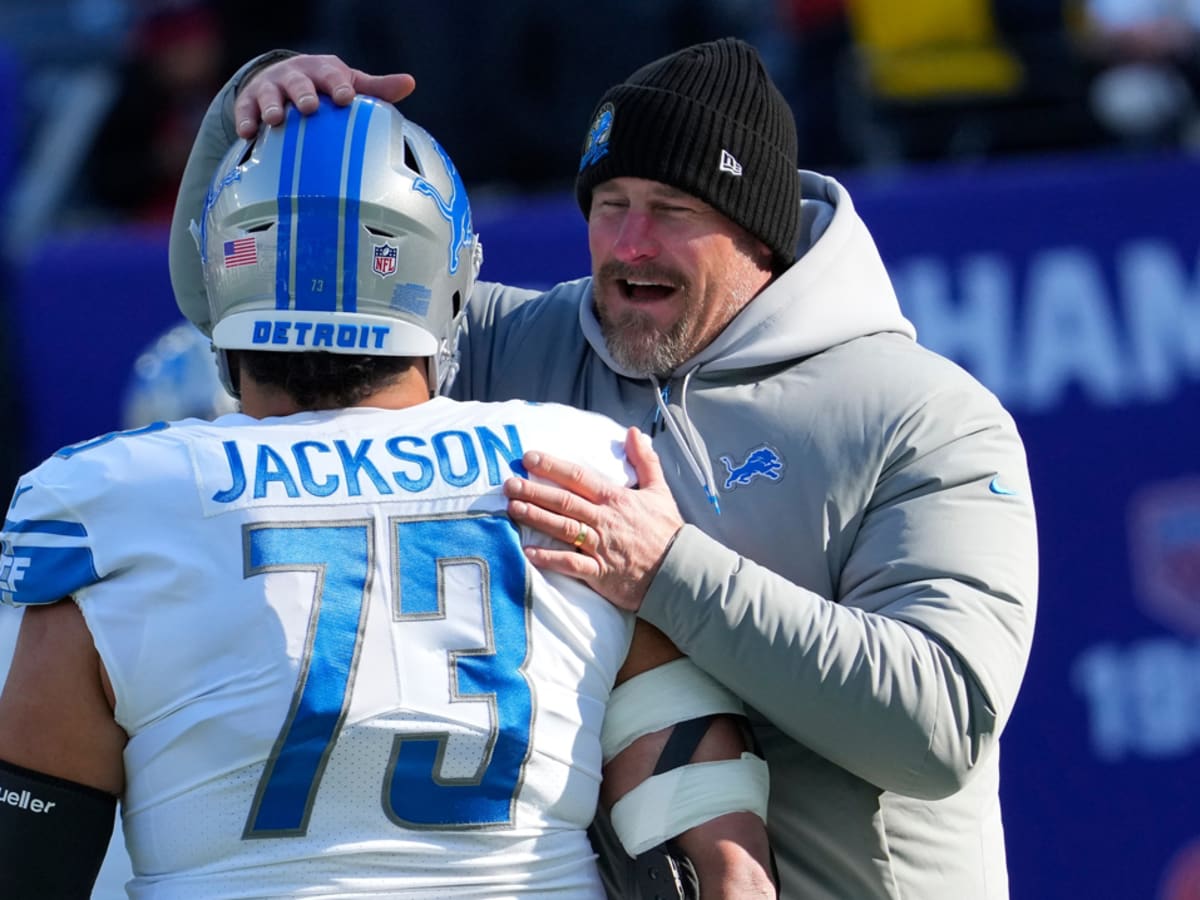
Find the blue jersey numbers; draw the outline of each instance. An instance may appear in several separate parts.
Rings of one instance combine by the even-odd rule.
[[[443,575],[450,565],[478,567],[479,594],[483,597],[486,646],[450,650],[451,699],[488,698],[493,705],[494,735],[484,768],[472,777],[455,781],[439,779],[435,772],[445,744],[445,735],[397,739],[388,790],[391,817],[404,824],[425,827],[471,827],[509,824],[520,775],[529,747],[532,707],[532,693],[520,669],[527,657],[526,575],[518,533],[506,517],[397,521],[394,534],[399,553],[399,617],[422,619],[443,609],[439,594],[452,582]]]
[[[445,518],[391,520],[385,540],[392,578],[391,627],[398,629],[397,652],[404,653],[406,623],[425,622],[466,610],[483,624],[484,638],[480,646],[444,646],[450,700],[487,704],[491,731],[479,770],[467,777],[445,778],[438,774],[448,735],[432,730],[396,736],[380,793],[386,815],[401,826],[424,828],[479,828],[509,825],[529,748],[533,706],[532,691],[521,670],[528,654],[527,575],[517,530],[505,516],[474,515]],[[263,524],[245,527],[244,549],[246,578],[274,571],[307,571],[315,574],[315,588],[299,679],[290,709],[260,781],[243,837],[281,837],[304,834],[326,763],[341,730],[350,703],[371,593],[376,541],[371,521],[358,520],[315,524]]]

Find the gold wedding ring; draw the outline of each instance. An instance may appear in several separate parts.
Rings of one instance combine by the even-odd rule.
[[[578,549],[582,547],[587,537],[588,531],[587,527],[584,523],[579,523],[579,531],[572,544]]]

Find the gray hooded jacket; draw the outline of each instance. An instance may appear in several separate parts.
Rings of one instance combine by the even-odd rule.
[[[590,278],[561,285],[541,295],[484,283],[475,288],[457,393],[478,399],[526,398],[562,402],[604,413],[650,432],[685,520],[645,598],[641,614],[750,705],[771,772],[770,826],[787,898],[1006,898],[1007,878],[998,794],[998,738],[1013,706],[1026,665],[1034,623],[1037,563],[1035,522],[1025,455],[1013,422],[992,394],[960,368],[915,343],[873,242],[844,189],[831,179],[805,172],[802,186],[810,245],[795,264],[748,305],[715,341],[663,383],[624,373],[607,352],[591,302]]]
[[[1012,711],[1029,655],[1038,583],[1035,520],[1025,454],[1013,421],[990,392],[959,367],[920,346],[899,306],[876,247],[845,190],[830,178],[802,172],[805,227],[798,261],[754,299],[714,341],[664,383],[622,372],[605,348],[593,309],[588,277],[539,293],[479,282],[470,302],[456,395],[481,400],[520,398],[561,402],[603,413],[650,433],[685,520],[645,598],[641,614],[747,702],[771,771],[770,827],[785,898],[956,900],[1009,896],[999,798],[999,737]],[[193,153],[172,232],[172,276],[181,307],[204,303],[197,262],[190,260],[186,222],[200,215],[207,177],[233,139],[229,93],[218,99]]]

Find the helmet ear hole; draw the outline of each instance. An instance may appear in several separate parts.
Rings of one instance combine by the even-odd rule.
[[[407,135],[403,139],[405,154],[404,162],[406,167],[412,171],[416,171],[423,176],[425,175],[417,155]]]

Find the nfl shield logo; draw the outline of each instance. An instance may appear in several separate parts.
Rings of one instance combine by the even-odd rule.
[[[373,245],[373,271],[382,277],[387,277],[392,275],[396,272],[398,251],[397,247],[389,244]]]
[[[1200,634],[1200,479],[1185,479],[1177,482],[1152,485],[1144,489],[1132,500],[1129,523],[1134,582],[1145,611],[1152,617],[1182,633]]]

